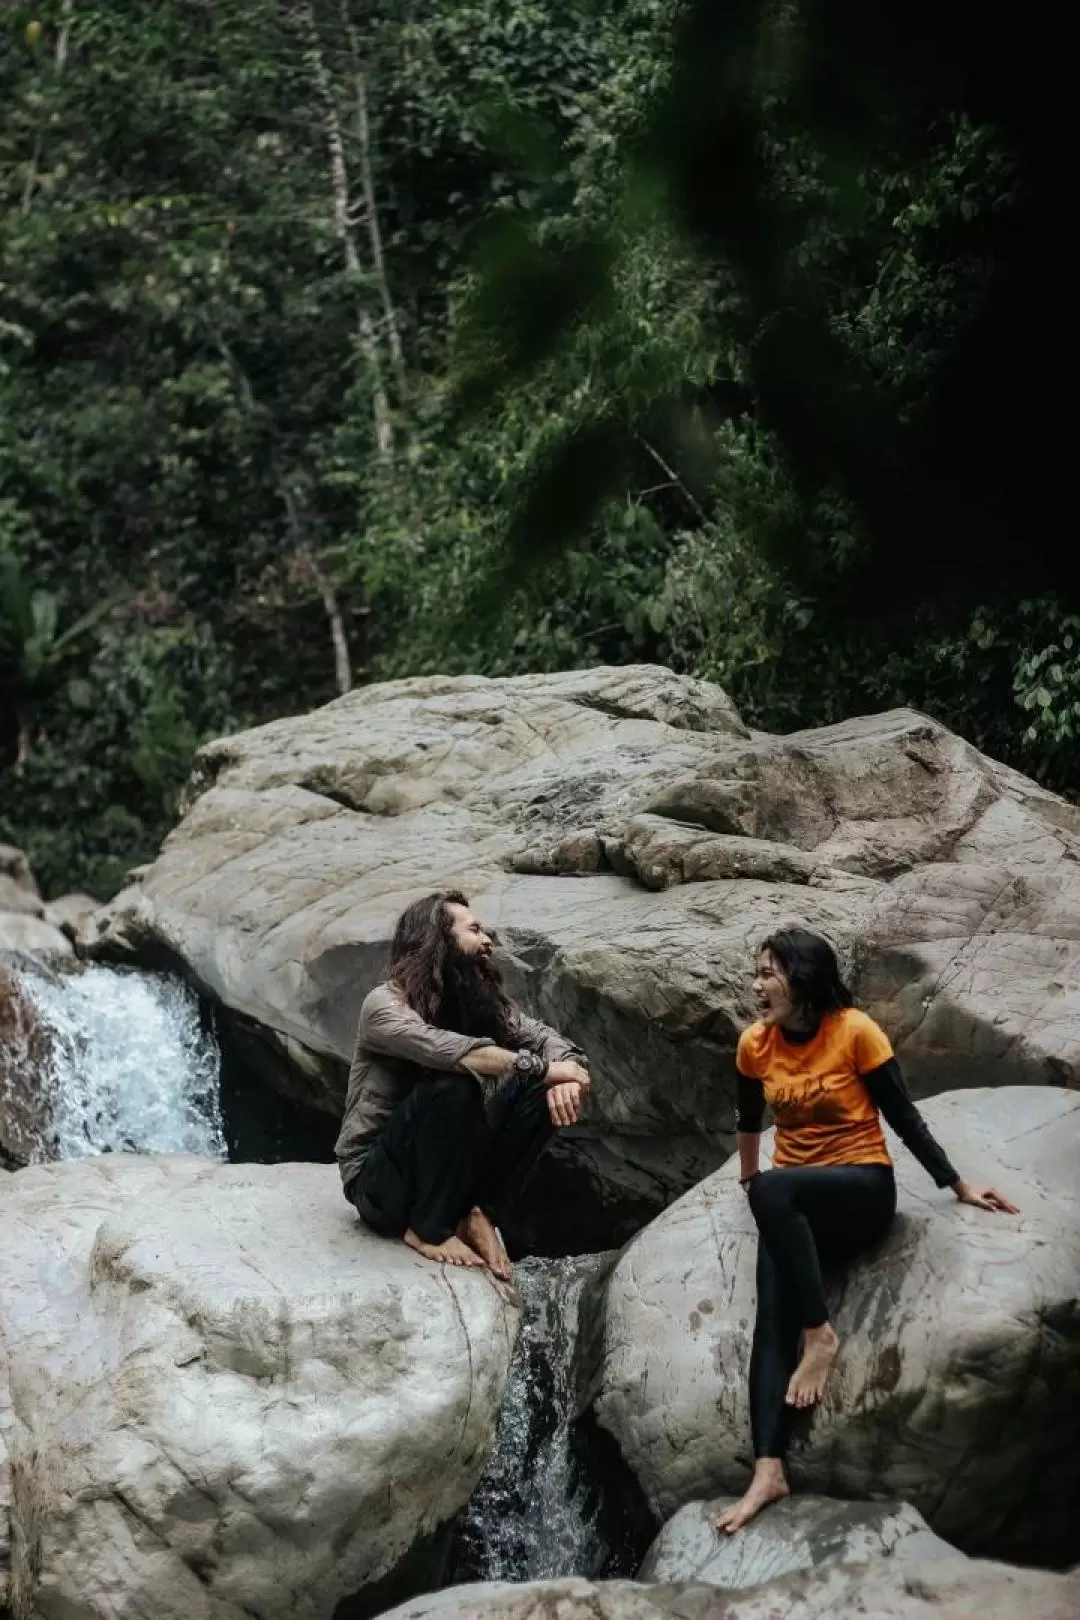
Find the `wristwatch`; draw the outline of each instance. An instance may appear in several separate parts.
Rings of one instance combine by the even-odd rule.
[[[524,1078],[543,1079],[547,1072],[548,1065],[540,1056],[526,1049],[517,1052],[514,1059],[513,1072]]]

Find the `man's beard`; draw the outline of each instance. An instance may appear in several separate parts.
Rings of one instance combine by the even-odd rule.
[[[438,1022],[443,1027],[473,1037],[486,1037],[502,1044],[508,1040],[508,1005],[502,990],[499,969],[490,956],[466,953],[453,948],[445,967],[443,991]]]

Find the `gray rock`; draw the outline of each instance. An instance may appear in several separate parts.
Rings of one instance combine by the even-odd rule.
[[[0,953],[19,954],[28,953],[44,960],[62,960],[73,955],[71,942],[59,928],[49,921],[26,855],[12,845],[0,844]]]
[[[559,1196],[572,1232],[601,1184],[605,1219],[587,1240],[607,1246],[623,1239],[724,1157],[732,1145],[733,1052],[738,1032],[750,1020],[749,967],[753,944],[777,923],[796,919],[833,937],[868,1006],[891,1031],[917,1093],[963,1084],[1073,1083],[1080,1057],[1080,976],[1073,968],[1080,921],[1080,810],[997,765],[927,718],[906,710],[780,738],[748,731],[720,689],[655,667],[629,667],[499,679],[427,678],[362,688],[317,711],[210,744],[197,758],[186,814],[154,864],[117,898],[104,922],[99,953],[178,966],[230,1016],[266,1031],[266,1081],[338,1115],[361,998],[382,973],[392,924],[404,906],[429,888],[461,885],[501,936],[513,993],[585,1044],[597,1075],[588,1118],[562,1146],[566,1186],[579,1173],[583,1197]],[[538,1219],[529,1241],[542,1249],[545,1224]]]
[[[49,1071],[52,1053],[52,1036],[24,988],[15,967],[0,959],[0,1161],[10,1170],[52,1156],[46,1145],[50,1130],[51,1114],[42,1078]],[[32,963],[29,971],[40,971]]]
[[[101,905],[93,897],[83,893],[71,892],[51,901],[45,906],[45,918],[56,928],[66,935],[71,942],[77,945],[82,941],[93,939],[95,932],[95,920]]]
[[[12,845],[0,842],[0,886],[10,884],[32,898],[40,901],[38,888],[33,876],[28,858],[24,852]],[[4,888],[0,888],[0,893],[4,892]]]
[[[1019,1218],[958,1206],[895,1143],[901,1214],[885,1245],[834,1282],[834,1318],[843,1344],[823,1402],[792,1449],[791,1470],[797,1488],[841,1498],[908,1500],[939,1534],[967,1551],[1061,1563],[1076,1545],[1073,1503],[1080,1494],[1080,1317],[1076,1305],[1080,1270],[1080,1096],[1057,1088],[1006,1088],[946,1094],[924,1105],[929,1122],[964,1175],[996,1185],[1022,1207]],[[744,1489],[750,1468],[748,1369],[755,1305],[756,1232],[732,1162],[670,1208],[627,1247],[611,1274],[591,1336],[593,1412],[613,1438],[661,1524],[686,1503]]]
[[[952,1560],[921,1563],[891,1557],[864,1564],[830,1564],[733,1595],[721,1594],[715,1586],[698,1583],[651,1585],[626,1582],[592,1583],[580,1580],[535,1583],[478,1585],[452,1588],[408,1602],[388,1612],[383,1620],[1075,1620],[1080,1610],[1080,1581],[1074,1577],[992,1563]]]
[[[45,960],[60,961],[74,956],[73,946],[67,936],[43,917],[27,912],[0,911],[0,951],[7,953],[29,953]]]
[[[864,1562],[880,1556],[924,1560],[940,1557],[963,1558],[963,1554],[933,1534],[920,1514],[907,1504],[838,1501],[823,1497],[797,1496],[773,1505],[736,1535],[719,1534],[712,1525],[716,1514],[736,1500],[730,1496],[686,1504],[666,1524],[648,1552],[638,1574],[638,1580],[661,1582],[703,1581],[728,1590],[740,1590],[802,1570],[833,1562]]]
[[[0,872],[0,913],[10,913],[39,917],[44,914],[45,907],[37,893],[7,874]]]
[[[461,1509],[479,1477],[491,1442],[518,1322],[509,1294],[487,1274],[450,1272],[365,1232],[345,1204],[332,1166],[228,1166],[191,1159],[116,1157],[24,1169],[0,1182],[0,1610],[49,1620],[247,1620],[325,1620],[340,1600],[383,1581],[418,1544]]]

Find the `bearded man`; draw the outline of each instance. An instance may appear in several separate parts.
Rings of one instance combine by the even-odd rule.
[[[391,947],[388,979],[369,994],[362,1007],[343,1123],[336,1149],[345,1194],[368,1226],[381,1235],[398,1237],[429,1260],[469,1267],[487,1266],[498,1278],[510,1278],[510,1263],[498,1231],[501,1218],[556,1129],[576,1123],[590,1082],[583,1052],[552,1029],[522,1013],[506,998],[492,954],[492,940],[459,891],[444,891],[416,901],[398,920]]]

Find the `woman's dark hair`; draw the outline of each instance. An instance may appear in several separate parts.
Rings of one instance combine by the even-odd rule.
[[[495,1039],[500,1045],[509,1045],[514,1013],[502,989],[497,968],[487,957],[463,957],[453,944],[450,905],[468,908],[468,898],[459,890],[433,892],[410,905],[398,920],[390,946],[389,975],[409,1006],[428,1024]]]
[[[821,936],[799,926],[791,926],[779,930],[762,941],[758,951],[770,950],[786,976],[793,1004],[816,1022],[829,1012],[852,1006],[854,998],[850,990],[842,980],[836,955],[831,945]]]

